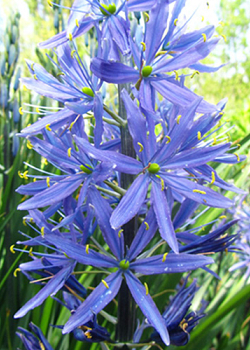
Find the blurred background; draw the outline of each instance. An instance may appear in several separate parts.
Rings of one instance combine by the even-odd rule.
[[[26,147],[26,141],[15,136],[24,126],[34,121],[33,114],[26,113],[24,117],[20,108],[24,103],[51,106],[50,100],[27,91],[19,83],[20,76],[30,76],[25,63],[26,58],[42,64],[49,71],[55,74],[54,69],[45,54],[47,50],[41,51],[36,47],[38,43],[45,40],[59,32],[64,28],[69,11],[58,8],[51,9],[46,0],[0,0],[0,143],[0,168],[1,172],[0,181],[1,188],[0,235],[0,309],[0,349],[16,349],[20,344],[19,340],[14,334],[18,325],[26,328],[31,319],[41,327],[44,333],[48,332],[49,324],[57,312],[51,310],[52,299],[48,299],[41,309],[37,308],[20,320],[13,320],[13,314],[33,295],[35,286],[28,288],[28,283],[23,276],[12,277],[19,261],[27,261],[28,257],[18,253],[12,254],[8,248],[21,238],[18,231],[22,230],[29,235],[29,229],[22,221],[23,213],[15,211],[20,199],[20,195],[15,194],[15,189],[27,179],[18,178],[18,170],[24,172],[27,168],[23,162],[28,162],[39,168],[52,170],[46,161]],[[190,22],[190,28],[199,28],[208,24],[214,24],[216,28],[216,34],[222,38],[215,51],[203,62],[215,66],[226,65],[216,72],[211,74],[199,74],[186,82],[193,90],[210,102],[217,103],[225,97],[229,98],[224,117],[228,121],[227,127],[235,126],[230,132],[230,136],[235,145],[244,138],[245,150],[245,155],[248,151],[250,127],[250,90],[249,86],[250,76],[250,11],[249,0],[212,0],[208,2],[201,0],[199,8]],[[53,338],[58,350],[69,349],[66,336],[64,342],[60,344],[60,330],[53,330]],[[188,15],[192,13],[197,5],[197,0],[188,0],[186,7]],[[73,1],[69,0],[54,0],[59,4],[70,6]],[[246,181],[249,171],[245,171],[241,183]]]

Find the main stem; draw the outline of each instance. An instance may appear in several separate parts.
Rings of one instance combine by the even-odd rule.
[[[118,299],[118,322],[116,332],[116,339],[122,342],[131,341],[135,328],[135,303],[133,298],[127,286],[125,281],[123,280],[119,294]],[[126,127],[121,127],[121,149],[122,153],[128,156],[135,158],[136,156],[133,146],[133,141],[126,123]],[[137,222],[136,218],[134,218],[123,226],[123,232],[124,236],[125,246],[130,246],[137,230]],[[129,92],[129,84],[122,84],[118,85],[119,103],[119,116],[124,119],[127,119],[125,106],[121,98],[121,91],[124,87]],[[121,173],[121,187],[126,189],[130,186],[134,179],[133,175]],[[128,347],[124,345],[123,350],[128,349]]]

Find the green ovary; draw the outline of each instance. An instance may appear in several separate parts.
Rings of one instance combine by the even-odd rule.
[[[127,270],[128,269],[130,264],[129,261],[128,261],[124,259],[125,260],[120,261],[119,265],[122,270]]]
[[[80,165],[80,168],[84,173],[91,174],[93,170],[92,170],[88,168],[83,165]],[[86,165],[90,167],[88,164]]]
[[[153,174],[155,174],[159,172],[160,168],[160,166],[156,163],[151,163],[148,169],[149,172]]]
[[[109,5],[101,4],[101,5],[103,8],[100,7],[100,11],[101,11],[103,15],[108,16],[110,14],[114,14],[116,11],[116,7],[114,3],[113,3]],[[102,9],[104,8],[110,13],[104,12],[106,11]]]
[[[83,89],[82,87],[82,92],[87,95],[91,97],[94,97],[94,93],[92,89],[88,87],[84,87]]]
[[[142,76],[144,77],[148,77],[152,72],[153,68],[150,66],[144,66],[142,70]]]

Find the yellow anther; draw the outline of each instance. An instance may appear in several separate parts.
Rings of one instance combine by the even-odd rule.
[[[24,91],[29,91],[31,89],[29,89],[24,85],[22,86]]]
[[[225,42],[227,42],[227,40],[226,35],[222,34],[221,35]]]
[[[165,184],[163,179],[161,177],[161,191],[164,191],[165,187]]]
[[[228,248],[226,248],[225,250],[226,256],[228,253]]]
[[[177,26],[178,19],[177,17],[174,21],[174,25]]]
[[[69,33],[69,40],[72,41],[73,40],[73,36],[72,33]]]
[[[20,173],[20,169],[18,172],[18,176],[21,178],[23,178],[23,176],[21,172]]]
[[[204,20],[204,16],[202,14],[201,19],[202,23]]]
[[[167,51],[160,51],[154,56],[157,57],[161,55],[163,55],[167,53]]]
[[[223,21],[219,21],[219,25],[224,26],[225,26],[225,23]]]
[[[178,125],[179,125],[181,117],[183,116],[179,115],[178,114],[176,121]]]
[[[86,247],[85,252],[86,250],[86,254],[89,254],[89,244],[87,244]]]
[[[36,107],[36,112],[39,113],[40,113],[40,111],[38,107]]]
[[[241,146],[241,144],[237,144],[238,150]]]
[[[93,328],[83,325],[78,328],[81,328],[83,330],[91,330],[89,331],[93,330]]]
[[[205,33],[202,33],[202,35],[205,43],[207,40],[207,38]]]
[[[41,236],[44,237],[44,232],[45,234],[44,230],[45,232],[45,227],[43,227],[45,226],[41,227]]]
[[[33,249],[32,246],[29,250],[29,255],[32,256],[33,256],[33,252],[32,254]]]
[[[149,293],[149,291],[148,286],[146,282],[144,282],[144,283],[146,294],[147,296]]]
[[[69,158],[70,156],[71,158],[71,149],[73,148],[69,148],[67,152]]]
[[[107,289],[109,289],[109,286],[105,280],[100,281],[102,282]]]
[[[31,217],[29,221],[32,223],[34,223],[34,221],[32,217]]]
[[[140,146],[139,152],[142,152],[144,148],[142,144],[139,142],[136,143]]]
[[[53,7],[53,5],[51,1],[52,0],[47,0],[48,5],[51,7]]]
[[[15,276],[13,277],[17,277],[17,272],[21,271],[21,269],[20,268],[16,268],[14,271],[13,275]]]
[[[64,217],[60,217],[58,221],[61,222],[63,218]]]
[[[170,143],[171,142],[171,138],[168,136],[166,136],[167,139],[166,144]]]
[[[175,75],[175,79],[178,80],[179,76],[178,72],[175,70],[174,71]]]
[[[19,114],[22,115],[23,115],[23,107],[20,107],[19,110]]]
[[[70,132],[75,122],[74,121],[70,124],[69,129]]]
[[[222,219],[226,219],[228,217],[226,215],[222,215],[218,218]]]
[[[198,130],[197,135],[198,140],[201,140],[202,136],[201,138],[201,132],[199,131]]]
[[[30,141],[31,140],[27,140],[27,147],[28,149],[32,149],[33,147],[33,146]]]
[[[145,227],[146,225],[146,230],[149,230],[149,224],[145,221],[144,220]]]
[[[35,73],[33,76],[35,80],[38,80],[37,75]]]
[[[23,225],[26,226],[27,226],[26,222],[26,218],[24,218],[23,221]]]
[[[70,259],[70,258],[65,252],[63,253],[66,258]]]
[[[123,233],[123,229],[120,229],[118,232],[118,236],[120,239],[121,236],[122,231]]]
[[[47,177],[46,180],[47,187],[50,187],[50,177]]]
[[[168,252],[167,252],[163,254],[162,262],[165,262],[166,260],[166,258],[168,254]]]
[[[74,56],[74,52],[75,54],[76,50],[72,50],[71,53],[71,58],[75,57]]]
[[[211,175],[212,179],[210,183],[213,184],[215,181],[215,172],[213,171],[212,170]]]
[[[46,158],[43,159],[45,165],[48,165],[48,162]]]
[[[201,190],[195,189],[192,191],[195,193],[206,194],[206,192]]]
[[[223,115],[225,113],[221,111],[219,114],[219,115]],[[219,122],[219,126],[221,126],[221,119]]]
[[[33,71],[34,71],[34,63],[32,63],[31,66],[30,66]]]
[[[91,331],[87,331],[83,333],[85,334],[85,336],[89,339],[93,338],[92,337],[91,333],[89,332]]]
[[[145,17],[145,21],[148,22],[150,18],[149,14],[147,12],[143,12],[143,13]]]
[[[217,141],[216,137],[215,136],[212,144],[212,145],[216,145]]]
[[[145,52],[146,48],[146,46],[145,42],[141,42],[141,44],[143,48],[143,52]]]
[[[77,18],[75,21],[77,27],[79,27],[79,23]]]
[[[193,75],[192,73],[191,78],[193,78],[196,74],[199,75],[200,74],[199,71],[195,70],[197,71],[193,72]]]
[[[26,180],[28,180],[28,175],[27,177],[28,171],[27,169],[23,174],[23,178]]]
[[[231,135],[228,133],[226,134],[228,138],[228,141],[232,140],[231,139]]]
[[[33,178],[33,182],[36,182],[38,180],[35,178]]]
[[[232,153],[237,157],[237,161],[240,162],[240,158],[238,154],[236,153]]]
[[[15,245],[14,244],[10,246],[10,249],[11,253],[15,254],[14,247]]]
[[[51,131],[53,129],[50,128],[50,124],[47,124],[45,128],[47,129],[45,130]]]

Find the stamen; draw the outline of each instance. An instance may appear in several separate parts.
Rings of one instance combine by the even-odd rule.
[[[77,27],[79,27],[79,23],[77,18],[75,21]]]
[[[100,281],[102,282],[107,289],[109,289],[109,286],[105,280]]]
[[[73,148],[69,148],[67,152],[69,158],[70,156],[71,158],[71,149]]]
[[[144,283],[146,294],[147,296],[149,293],[149,291],[148,286],[146,282],[144,282]]]
[[[175,70],[174,71],[175,75],[175,79],[178,80],[179,76],[178,72]]]
[[[72,33],[69,33],[68,37],[69,35],[69,40],[72,41],[73,40],[73,36]]]
[[[165,185],[164,181],[161,177],[160,181],[161,179],[161,191],[164,191]]]
[[[50,124],[47,124],[46,126],[46,130],[51,131],[53,130],[50,128]]]
[[[26,222],[26,218],[24,218],[23,221],[23,225],[26,226],[27,226]]]
[[[19,109],[19,114],[22,115],[23,115],[23,109],[22,105]]]
[[[31,140],[27,140],[27,148],[31,150],[33,147],[33,146],[30,141]]]
[[[33,76],[35,80],[38,80],[37,75],[35,73]]]
[[[47,0],[48,5],[51,7],[53,7],[53,5],[51,1],[52,0]]]
[[[197,135],[198,140],[201,140],[202,136],[201,138],[201,132],[199,131],[198,130]]]
[[[215,173],[213,170],[211,174],[212,178],[212,179],[210,183],[213,184],[215,181]]]
[[[32,253],[33,249],[32,246],[29,250],[29,255],[31,256],[35,255]]]
[[[226,219],[228,217],[226,215],[222,215],[218,218],[222,219]]]
[[[17,277],[17,272],[21,271],[21,269],[20,268],[16,268],[14,271],[13,275],[15,276],[13,277]]]
[[[121,236],[122,231],[123,233],[123,229],[120,229],[118,232],[118,236],[120,239]]]
[[[227,40],[226,35],[222,34],[221,35],[225,42],[227,42]]]
[[[192,191],[195,193],[206,194],[206,192],[201,190],[195,189]]]
[[[142,152],[144,148],[142,144],[139,142],[136,143],[140,146],[139,152]]]
[[[240,162],[240,158],[238,154],[236,153],[232,153],[237,157],[237,161]]]
[[[168,252],[167,252],[163,254],[162,262],[165,262],[166,260],[166,258],[168,254]]]
[[[144,223],[146,227],[146,231],[149,230],[149,225],[145,220]]]
[[[199,75],[200,74],[199,71],[196,70],[191,76],[192,79],[196,74]]]
[[[177,26],[178,19],[177,17],[174,21],[174,25]]]
[[[89,244],[87,244],[86,246],[86,250],[85,248],[87,254],[89,254]]]
[[[202,23],[204,20],[204,16],[202,14],[201,19]]]
[[[85,336],[89,339],[93,338],[92,337],[91,333],[89,332],[91,331],[87,331],[83,333],[85,334]]]
[[[14,247],[15,245],[14,244],[10,246],[10,249],[11,253],[15,254]]]
[[[46,180],[47,187],[50,187],[50,177],[47,177]]]
[[[149,14],[147,12],[143,12],[143,13],[145,17],[145,21],[148,22],[150,18]]]
[[[45,227],[43,227],[45,226],[41,227],[41,235],[44,239],[44,233]]]
[[[74,56],[74,52],[75,54],[76,50],[72,50],[71,53],[71,58],[75,57]]]
[[[36,111],[39,115],[40,111],[38,107],[37,108],[36,106]]]
[[[21,172],[20,173],[20,169],[18,172],[18,176],[21,178],[23,178],[23,176]]]
[[[143,51],[144,53],[146,49],[146,45],[145,42],[141,42],[141,44],[143,47]]]
[[[205,33],[202,33],[202,35],[205,43],[207,40],[207,38]]]
[[[28,180],[28,175],[27,177],[28,171],[27,169],[23,174],[23,178],[26,180]]]
[[[178,115],[176,121],[179,126],[180,118],[183,116],[180,115]]]
[[[165,136],[167,139],[166,144],[170,143],[171,142],[171,138],[169,136]]]

